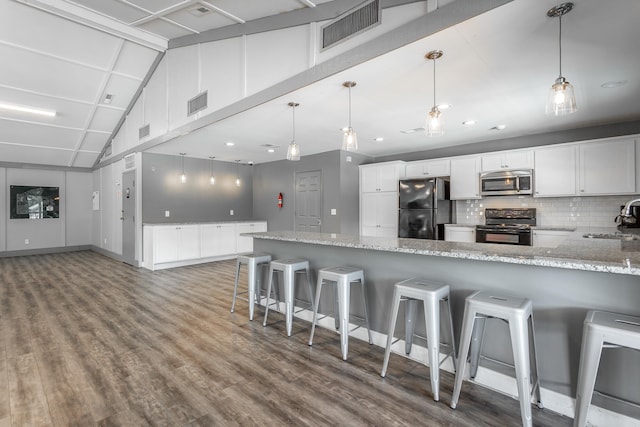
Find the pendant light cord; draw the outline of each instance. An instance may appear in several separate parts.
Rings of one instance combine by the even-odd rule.
[[[433,106],[436,107],[436,58],[434,58],[433,61]]]
[[[562,46],[561,42],[562,26],[562,15],[561,15],[557,18],[559,18],[559,69],[560,73],[559,77],[562,77]]]
[[[351,107],[351,84],[348,89],[349,89],[349,127],[351,130],[351,112],[352,108]]]
[[[295,142],[295,105],[292,105],[292,118],[293,116],[292,123],[292,134],[293,138],[292,141]]]

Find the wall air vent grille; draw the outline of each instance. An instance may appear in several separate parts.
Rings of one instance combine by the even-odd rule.
[[[135,152],[124,157],[125,166],[125,170],[127,170],[135,168]]]
[[[329,23],[322,27],[321,51],[333,46],[375,26],[381,23],[381,9],[379,0],[369,0],[365,2],[339,16]]]
[[[139,140],[141,140],[146,137],[150,135],[150,124],[148,124],[140,128],[139,129]]]
[[[207,91],[205,91],[193,98],[188,101],[188,116],[192,115],[198,112],[207,108]]]

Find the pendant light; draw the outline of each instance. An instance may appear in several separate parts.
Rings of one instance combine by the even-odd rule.
[[[444,55],[442,50],[434,50],[429,52],[425,55],[426,59],[433,60],[433,106],[427,116],[425,126],[425,135],[430,137],[435,136],[440,136],[444,134],[444,124],[441,111],[438,108],[436,101],[436,60]]]
[[[184,169],[184,156],[187,154],[185,153],[179,153],[181,157],[181,171],[180,180],[182,184],[185,184],[187,180]]]
[[[555,81],[550,90],[547,102],[546,111],[547,114],[553,114],[557,116],[574,113],[577,109],[575,96],[573,87],[562,75],[562,46],[561,42],[562,20],[562,16],[572,10],[574,4],[569,2],[563,3],[548,10],[547,16],[552,18],[557,17],[559,22],[559,76]]]
[[[215,156],[211,156],[209,157],[210,161],[210,183],[211,185],[215,185],[215,177],[213,171],[213,159],[215,159]]]
[[[292,127],[292,140],[288,146],[287,155],[287,160],[294,161],[300,161],[300,150],[298,145],[295,140],[295,108],[299,106],[299,104],[294,102],[288,102],[288,106],[292,107],[293,126]]]
[[[355,131],[352,127],[351,120],[351,88],[356,86],[356,82],[352,81],[343,82],[343,86],[349,88],[349,115],[348,128],[343,129],[343,135],[342,150],[349,151],[358,151],[358,146],[357,135]]]
[[[235,160],[236,164],[237,175],[235,183],[237,187],[240,187],[241,183],[239,173],[239,164],[241,160]]]

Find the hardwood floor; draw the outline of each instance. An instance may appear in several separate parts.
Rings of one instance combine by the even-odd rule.
[[[379,377],[384,349],[351,338],[347,363],[340,358],[339,334],[318,327],[312,348],[307,345],[310,323],[295,319],[291,338],[286,337],[283,316],[274,311],[267,327],[262,327],[262,309],[257,309],[255,321],[249,322],[246,302],[238,300],[235,313],[229,313],[236,261],[226,261],[153,272],[137,269],[90,251],[8,258],[0,258],[0,426],[132,426],[141,425],[194,426],[235,425],[356,426],[365,425],[492,426],[520,425],[518,401],[465,382],[457,410],[449,409],[453,376],[443,371],[440,403],[432,400],[427,367],[407,359],[393,355],[386,378]],[[535,426],[570,426],[571,420],[544,410],[534,409]]]

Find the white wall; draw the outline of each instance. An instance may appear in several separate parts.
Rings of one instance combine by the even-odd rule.
[[[0,252],[5,251],[6,249],[6,221],[8,210],[8,204],[7,206],[8,199],[6,193],[6,168],[0,168]]]
[[[85,172],[66,172],[66,246],[89,245],[92,243],[92,226],[91,222],[92,202],[92,174]]]

